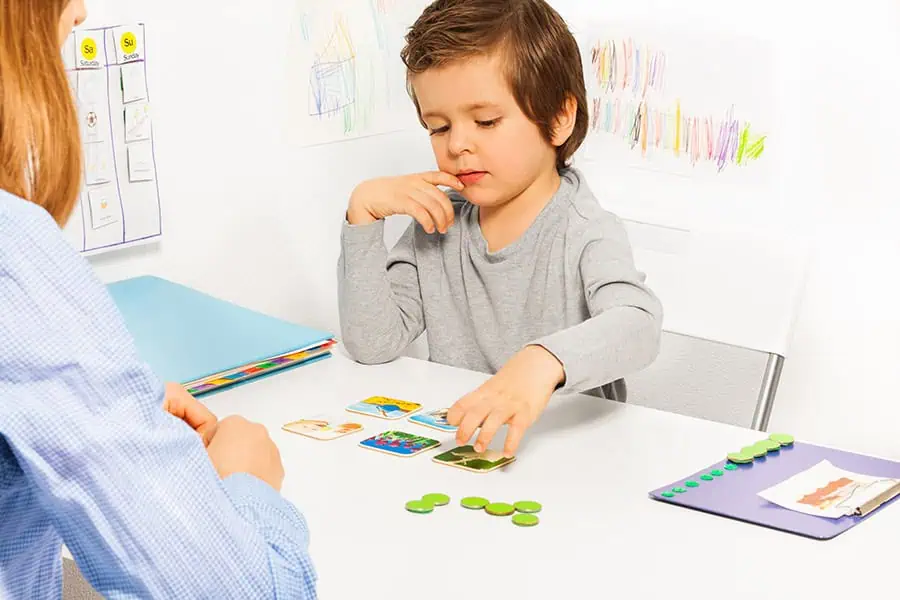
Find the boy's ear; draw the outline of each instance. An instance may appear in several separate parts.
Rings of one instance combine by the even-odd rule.
[[[572,96],[568,96],[565,102],[562,110],[556,119],[551,142],[556,147],[563,146],[572,134],[576,123],[577,113],[577,100]]]

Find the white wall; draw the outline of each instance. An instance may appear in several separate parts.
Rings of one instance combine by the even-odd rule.
[[[215,2],[88,0],[94,25],[141,19],[148,24],[149,83],[153,106],[165,235],[161,246],[91,259],[106,280],[146,273],[160,274],[272,314],[337,331],[335,275],[340,220],[352,185],[366,177],[432,166],[425,137],[416,133],[353,141],[353,156],[369,156],[369,162],[347,161],[349,143],[302,150],[289,127],[296,73],[290,73],[289,53],[291,1],[226,0]],[[896,0],[862,0],[830,9],[802,0],[725,3],[706,0],[676,3],[646,0],[638,5],[655,16],[675,9],[680,19],[699,19],[727,30],[756,32],[772,40],[785,67],[774,94],[791,111],[782,131],[792,152],[785,178],[786,207],[767,216],[774,225],[802,223],[816,233],[817,251],[793,348],[787,363],[771,426],[811,440],[900,457],[900,399],[896,394],[900,380],[900,319],[897,311],[900,247],[892,230],[900,223],[898,172],[893,155],[900,132],[896,106],[900,97],[900,22]],[[622,0],[601,5],[590,3],[592,10],[635,13],[637,3]],[[704,361],[722,360],[721,369],[729,368],[727,360],[702,354]]]

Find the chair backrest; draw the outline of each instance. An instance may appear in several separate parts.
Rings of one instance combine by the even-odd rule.
[[[665,312],[661,353],[654,365],[629,378],[628,402],[737,425],[765,429],[782,362],[787,357],[805,283],[810,246],[804,239],[734,231],[686,231],[626,221],[638,268],[646,273],[648,283],[661,299]]]

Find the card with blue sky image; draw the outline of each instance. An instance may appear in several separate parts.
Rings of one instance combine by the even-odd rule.
[[[440,431],[445,432],[456,432],[458,428],[448,423],[447,418],[447,409],[438,409],[427,412],[413,415],[408,420],[414,423]]]

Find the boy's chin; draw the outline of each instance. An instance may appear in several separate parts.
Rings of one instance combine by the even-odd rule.
[[[465,190],[460,194],[471,204],[477,206],[486,208],[500,206],[508,202],[509,198],[505,195],[493,190],[473,188]]]

